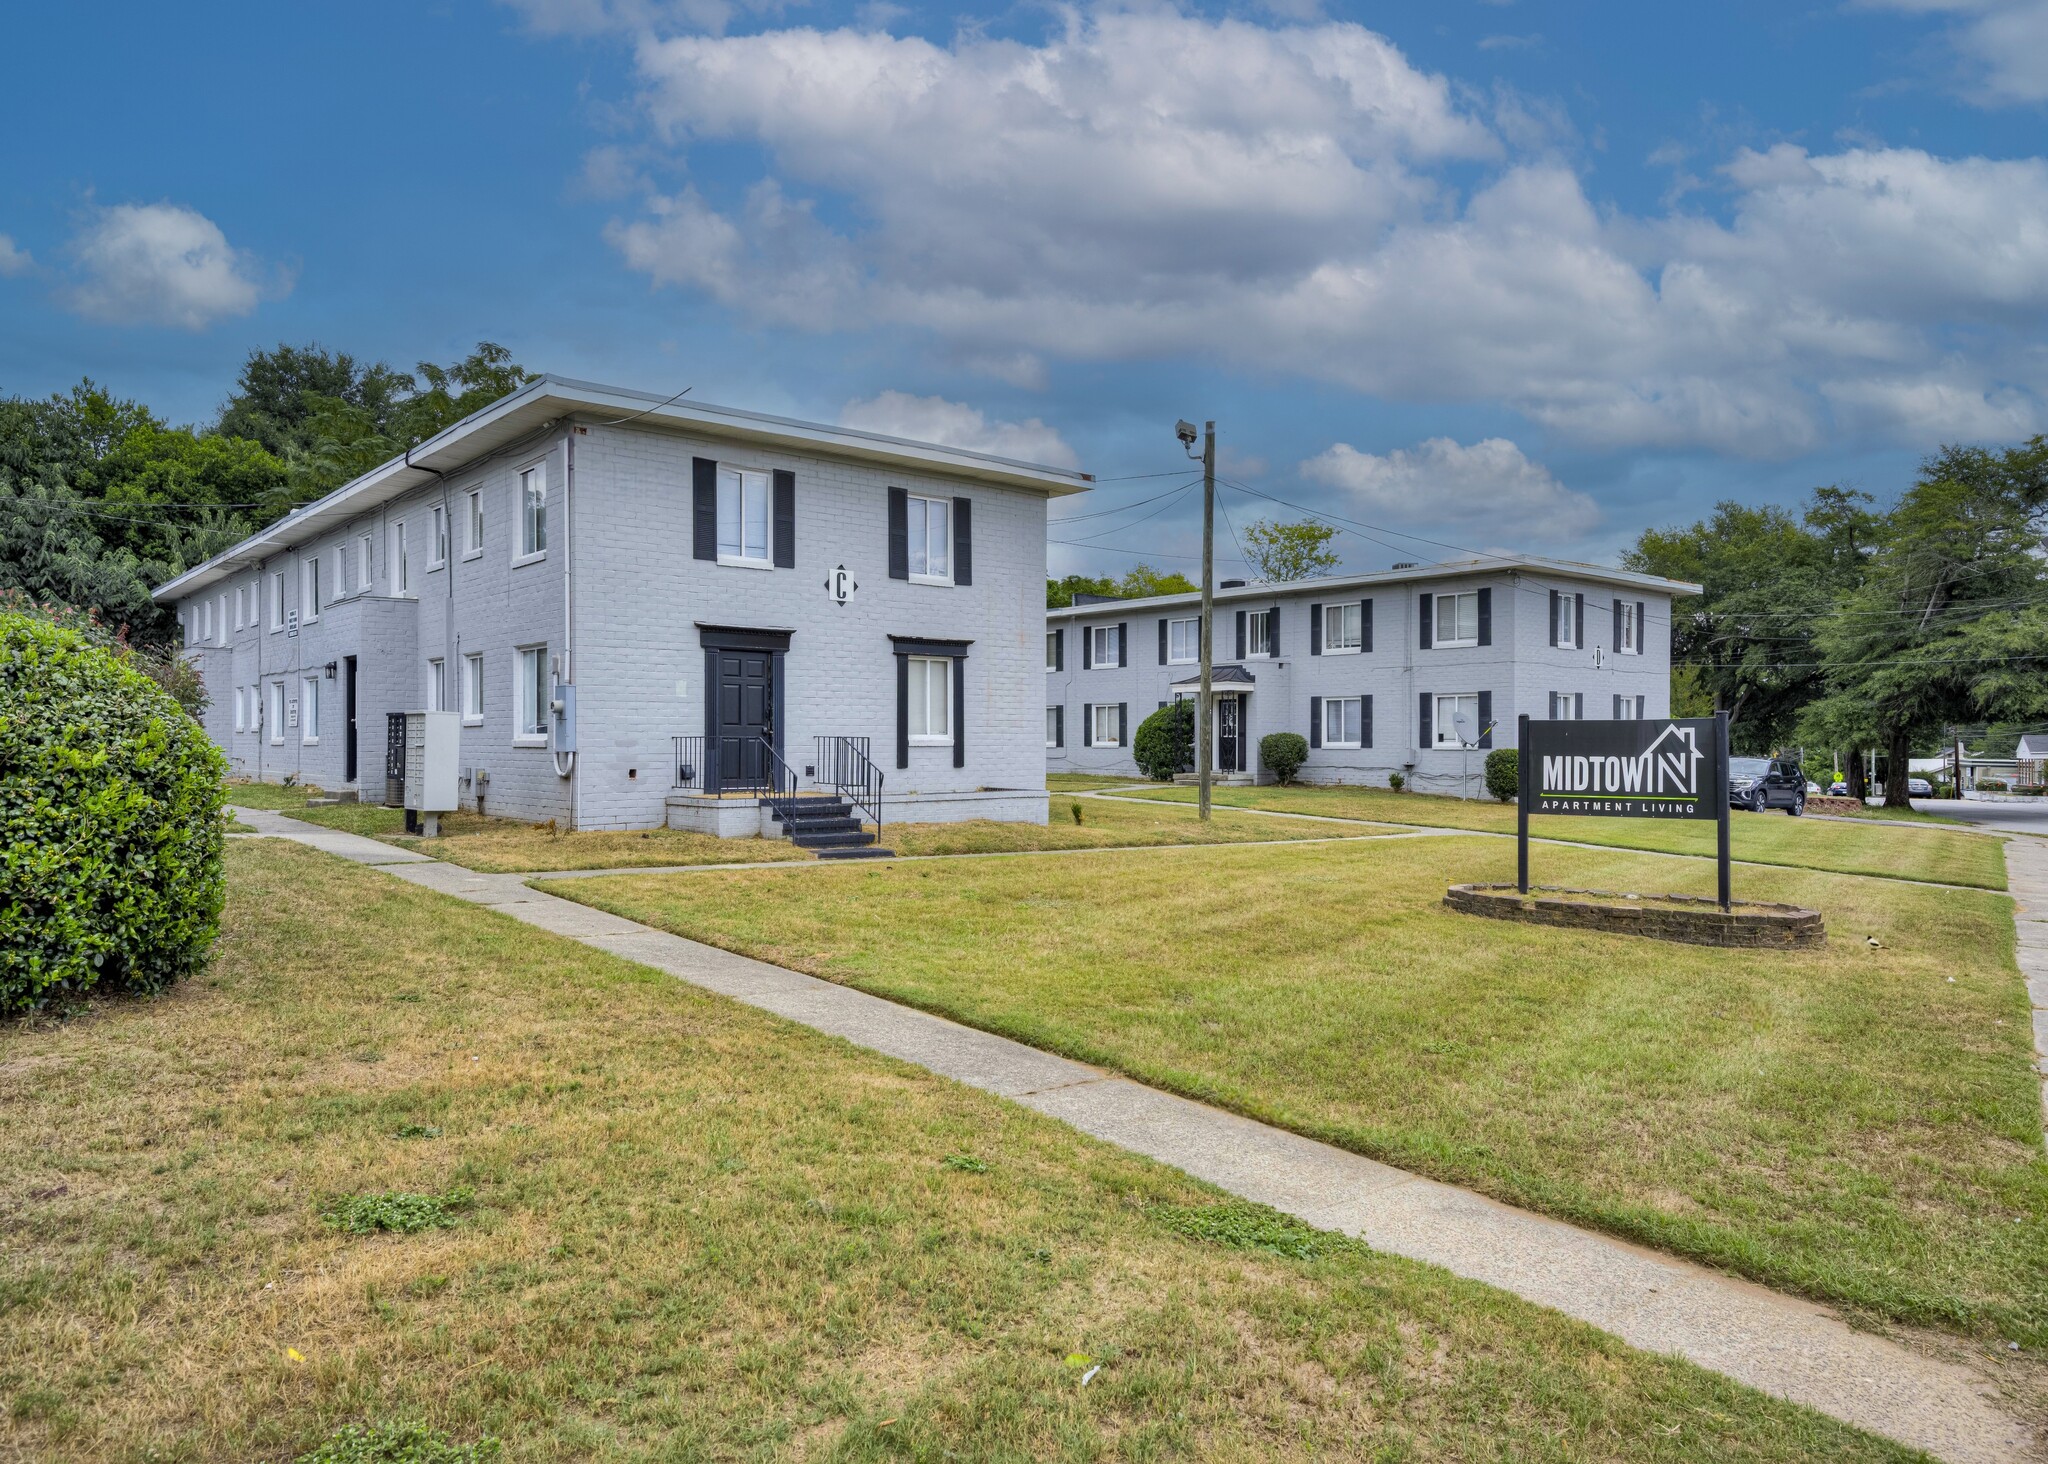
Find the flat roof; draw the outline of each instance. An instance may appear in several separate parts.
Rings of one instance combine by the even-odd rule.
[[[1086,491],[1094,482],[1091,474],[883,434],[799,420],[545,374],[375,468],[296,510],[218,555],[155,588],[151,597],[161,603],[196,593],[266,556],[324,534],[424,483],[458,471],[555,422],[594,412],[618,413],[618,421],[596,425],[623,425],[627,421],[799,452],[821,452],[874,464],[1035,491],[1054,498]]]
[[[1465,577],[1475,574],[1527,571],[1678,596],[1701,594],[1701,585],[1605,566],[1525,555],[1509,555],[1422,564],[1406,568],[1278,583],[1256,581],[1214,591],[1215,602],[1267,601],[1280,594],[1336,593],[1378,586]],[[1117,614],[1135,610],[1200,605],[1199,591],[1131,599],[1101,601],[1046,611],[1048,618]]]

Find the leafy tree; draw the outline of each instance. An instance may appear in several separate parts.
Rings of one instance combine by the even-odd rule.
[[[1245,551],[1258,578],[1275,583],[1291,582],[1331,574],[1339,567],[1339,556],[1327,546],[1337,532],[1336,527],[1316,522],[1283,523],[1262,520],[1249,526],[1242,535]]]
[[[1130,569],[1116,585],[1114,593],[1124,598],[1138,598],[1196,592],[1201,587],[1178,572],[1161,572],[1143,563]]]
[[[388,428],[401,400],[415,388],[412,379],[381,362],[364,365],[348,354],[331,352],[316,344],[297,347],[281,344],[273,350],[252,352],[239,373],[235,391],[223,405],[214,429],[218,435],[253,440],[274,456],[283,458],[312,446],[319,401],[334,401],[363,411],[379,431]]]
[[[1068,608],[1073,605],[1077,594],[1116,595],[1116,582],[1110,579],[1071,574],[1059,579],[1048,578],[1046,582],[1046,609]]]

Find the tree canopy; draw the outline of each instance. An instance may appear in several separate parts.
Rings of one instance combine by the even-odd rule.
[[[1334,526],[1312,521],[1289,523],[1261,520],[1250,525],[1243,533],[1243,546],[1256,578],[1279,584],[1331,574],[1340,566],[1339,556],[1327,546],[1338,531]]]
[[[1198,591],[1200,587],[1178,572],[1162,572],[1142,563],[1134,566],[1120,579],[1072,574],[1056,580],[1047,578],[1047,609],[1069,608],[1075,601],[1076,594],[1086,594],[1129,599]]]

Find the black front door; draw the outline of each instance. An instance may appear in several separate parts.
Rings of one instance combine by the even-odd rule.
[[[766,787],[767,776],[762,749],[763,739],[775,744],[774,676],[776,652],[757,650],[717,650],[716,655],[716,765],[719,789],[726,790]]]
[[[344,726],[345,730],[344,749],[344,784],[354,786],[358,779],[358,696],[357,657],[349,656],[343,660],[344,690]]]
[[[1240,770],[1240,742],[1239,719],[1240,699],[1234,696],[1224,696],[1216,698],[1217,730],[1217,767],[1225,772]]]

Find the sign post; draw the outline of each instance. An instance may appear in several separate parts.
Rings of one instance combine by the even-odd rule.
[[[1731,905],[1727,719],[1724,711],[1711,718],[1603,721],[1518,719],[1518,889],[1528,893],[1527,830],[1531,813],[1603,817],[1714,819],[1717,823],[1718,900],[1724,911]]]

